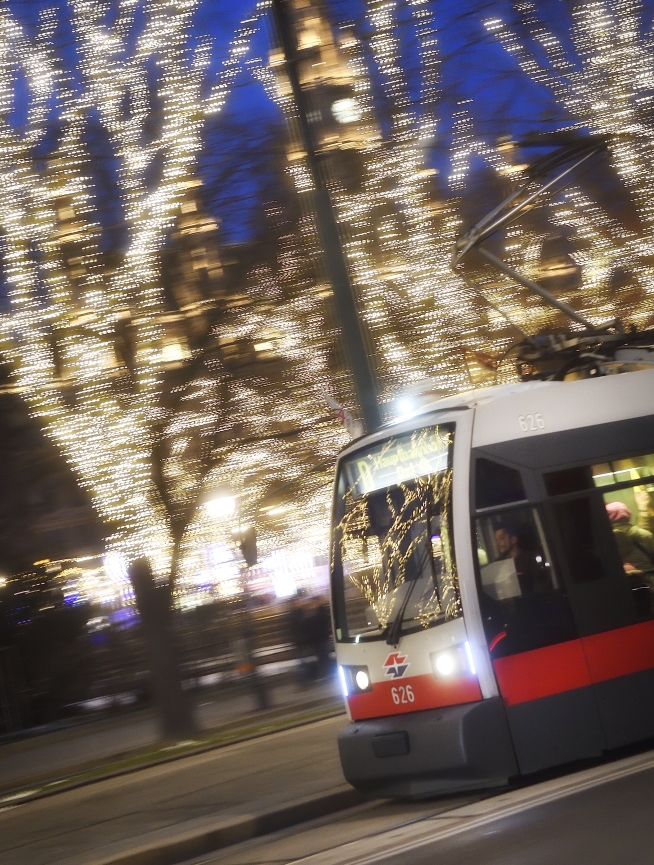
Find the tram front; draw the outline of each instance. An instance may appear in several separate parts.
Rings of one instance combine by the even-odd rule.
[[[473,636],[481,631],[477,604],[465,602],[477,592],[457,575],[457,552],[466,560],[464,570],[472,573],[469,531],[457,538],[454,531],[454,511],[460,509],[464,526],[469,524],[469,463],[472,410],[463,404],[448,412],[422,416],[414,425],[379,432],[353,445],[339,460],[335,489],[332,544],[332,603],[337,660],[351,723],[338,736],[343,774],[352,785],[384,795],[416,796],[503,783],[518,772],[503,707],[495,689],[484,687],[486,652],[476,652]]]

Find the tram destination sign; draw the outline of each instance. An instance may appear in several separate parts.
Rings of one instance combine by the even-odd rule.
[[[450,451],[453,439],[453,425],[425,427],[407,434],[390,438],[350,457],[342,466],[348,489],[357,497],[419,477],[444,471],[448,468]]]

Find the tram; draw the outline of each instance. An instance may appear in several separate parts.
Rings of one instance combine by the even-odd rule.
[[[580,376],[575,379],[525,381],[478,390],[426,404],[416,416],[381,429],[354,442],[338,456],[332,530],[331,597],[337,662],[350,721],[338,737],[343,774],[353,786],[382,795],[414,797],[503,784],[513,777],[584,758],[654,736],[654,350],[647,348],[616,353],[609,374]]]

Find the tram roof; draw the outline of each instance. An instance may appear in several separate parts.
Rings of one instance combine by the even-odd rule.
[[[412,428],[428,423],[431,418],[446,420],[451,411],[453,421],[461,411],[474,411],[473,447],[565,430],[611,423],[619,420],[654,415],[654,368],[578,380],[517,382],[481,388],[426,402],[409,417],[396,419],[367,436],[354,440],[341,452],[342,456],[363,446],[366,441],[382,440],[392,433],[408,431]]]

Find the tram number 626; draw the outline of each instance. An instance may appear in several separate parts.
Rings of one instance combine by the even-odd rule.
[[[540,430],[545,427],[545,423],[541,413],[521,415],[518,416],[518,423],[520,428],[523,432]]]
[[[405,685],[407,686],[391,687],[391,694],[393,701],[396,705],[411,703],[416,699],[411,685]]]

